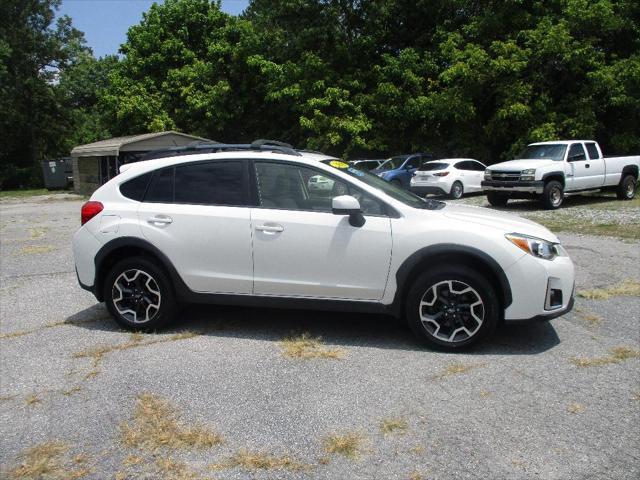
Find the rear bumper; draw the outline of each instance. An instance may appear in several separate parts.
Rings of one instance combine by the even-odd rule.
[[[543,193],[544,187],[544,181],[505,181],[485,180],[480,183],[484,191],[497,191],[506,192],[510,191],[534,193],[539,194]]]
[[[417,195],[422,196],[429,194],[442,195],[447,194],[444,188],[436,186],[425,186],[411,185],[409,189],[411,192]]]

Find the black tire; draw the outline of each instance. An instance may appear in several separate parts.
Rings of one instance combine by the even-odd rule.
[[[499,320],[499,301],[495,290],[484,276],[472,269],[461,265],[443,265],[419,276],[413,283],[407,295],[405,309],[405,313],[409,327],[418,338],[427,345],[442,350],[458,350],[466,348],[488,337],[494,332]],[[480,323],[471,316],[471,308],[463,302],[477,302],[478,298],[483,304],[474,308],[474,316],[481,319]],[[423,320],[423,315],[438,315],[439,311],[440,317],[431,321]],[[458,291],[457,295],[445,292],[451,288],[446,281],[452,281],[453,288],[450,290]],[[428,302],[434,300],[434,306],[421,305],[423,298]],[[450,299],[449,307],[444,308],[445,303],[441,299]],[[461,294],[469,286],[473,291]],[[443,337],[451,338],[451,334],[455,335],[452,342]],[[464,326],[468,332],[458,332]],[[434,327],[442,321],[441,327]],[[452,312],[457,307],[460,311]]]
[[[487,192],[487,199],[489,203],[493,206],[498,207],[505,207],[509,199],[509,196],[505,194],[496,192]]]
[[[543,192],[540,200],[543,207],[548,210],[553,210],[558,208],[562,205],[564,197],[564,190],[562,185],[559,181],[551,180],[545,184]]]
[[[616,195],[619,200],[632,200],[635,196],[637,185],[637,181],[633,175],[627,174],[622,179],[616,191]]]
[[[463,196],[464,192],[464,188],[462,183],[459,181],[455,181],[452,185],[451,189],[449,193],[449,197],[452,199],[459,199]]]
[[[104,299],[108,310],[116,322],[125,329],[137,331],[152,331],[160,329],[173,320],[177,312],[177,305],[172,285],[164,271],[149,259],[141,256],[128,258],[120,261],[107,274],[104,285]],[[136,321],[143,312],[148,319],[141,321]],[[115,286],[117,280],[119,288]]]

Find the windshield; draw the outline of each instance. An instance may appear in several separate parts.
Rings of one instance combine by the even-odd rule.
[[[444,202],[428,199],[424,199],[412,193],[394,185],[373,174],[366,171],[359,170],[341,161],[335,160],[324,160],[323,163],[343,172],[381,191],[394,199],[414,208],[434,210],[443,208],[446,204]]]
[[[527,147],[520,156],[521,159],[550,159],[556,161],[563,161],[566,149],[566,145],[560,144],[546,144],[544,145],[531,145]]]
[[[448,163],[438,162],[427,162],[422,165],[419,169],[421,171],[427,171],[442,170],[448,167],[449,165]]]
[[[394,170],[400,168],[403,164],[407,158],[406,156],[396,156],[398,157],[393,157],[386,160],[383,164],[378,167],[379,170]]]

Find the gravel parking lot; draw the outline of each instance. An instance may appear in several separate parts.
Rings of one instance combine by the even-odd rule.
[[[508,208],[543,223],[560,224],[559,235],[576,264],[578,296],[574,312],[548,323],[504,326],[492,341],[468,353],[450,354],[425,350],[406,329],[381,316],[221,307],[189,308],[172,330],[156,334],[131,334],[118,329],[92,295],[77,286],[69,239],[79,224],[80,200],[70,195],[0,200],[1,241],[0,298],[0,478],[220,479],[273,478],[363,479],[528,478],[561,479],[637,479],[640,475],[640,242],[638,238],[640,203],[602,199],[573,200],[559,212],[540,212],[528,202],[518,202]],[[585,233],[611,233],[621,238],[570,233],[568,229]],[[483,196],[460,200],[469,204],[486,204]]]

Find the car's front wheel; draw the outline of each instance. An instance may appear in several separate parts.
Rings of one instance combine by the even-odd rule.
[[[133,257],[119,262],[111,269],[106,278],[104,289],[104,297],[107,308],[117,323],[126,329],[140,331],[152,331],[161,328],[173,319],[177,310],[177,306],[174,293],[169,280],[163,270],[145,257]]]
[[[464,266],[442,266],[420,276],[416,279],[408,293],[406,307],[406,314],[409,326],[416,335],[429,346],[449,350],[455,350],[470,346],[493,333],[498,322],[499,302],[495,291],[486,278],[474,270]]]

